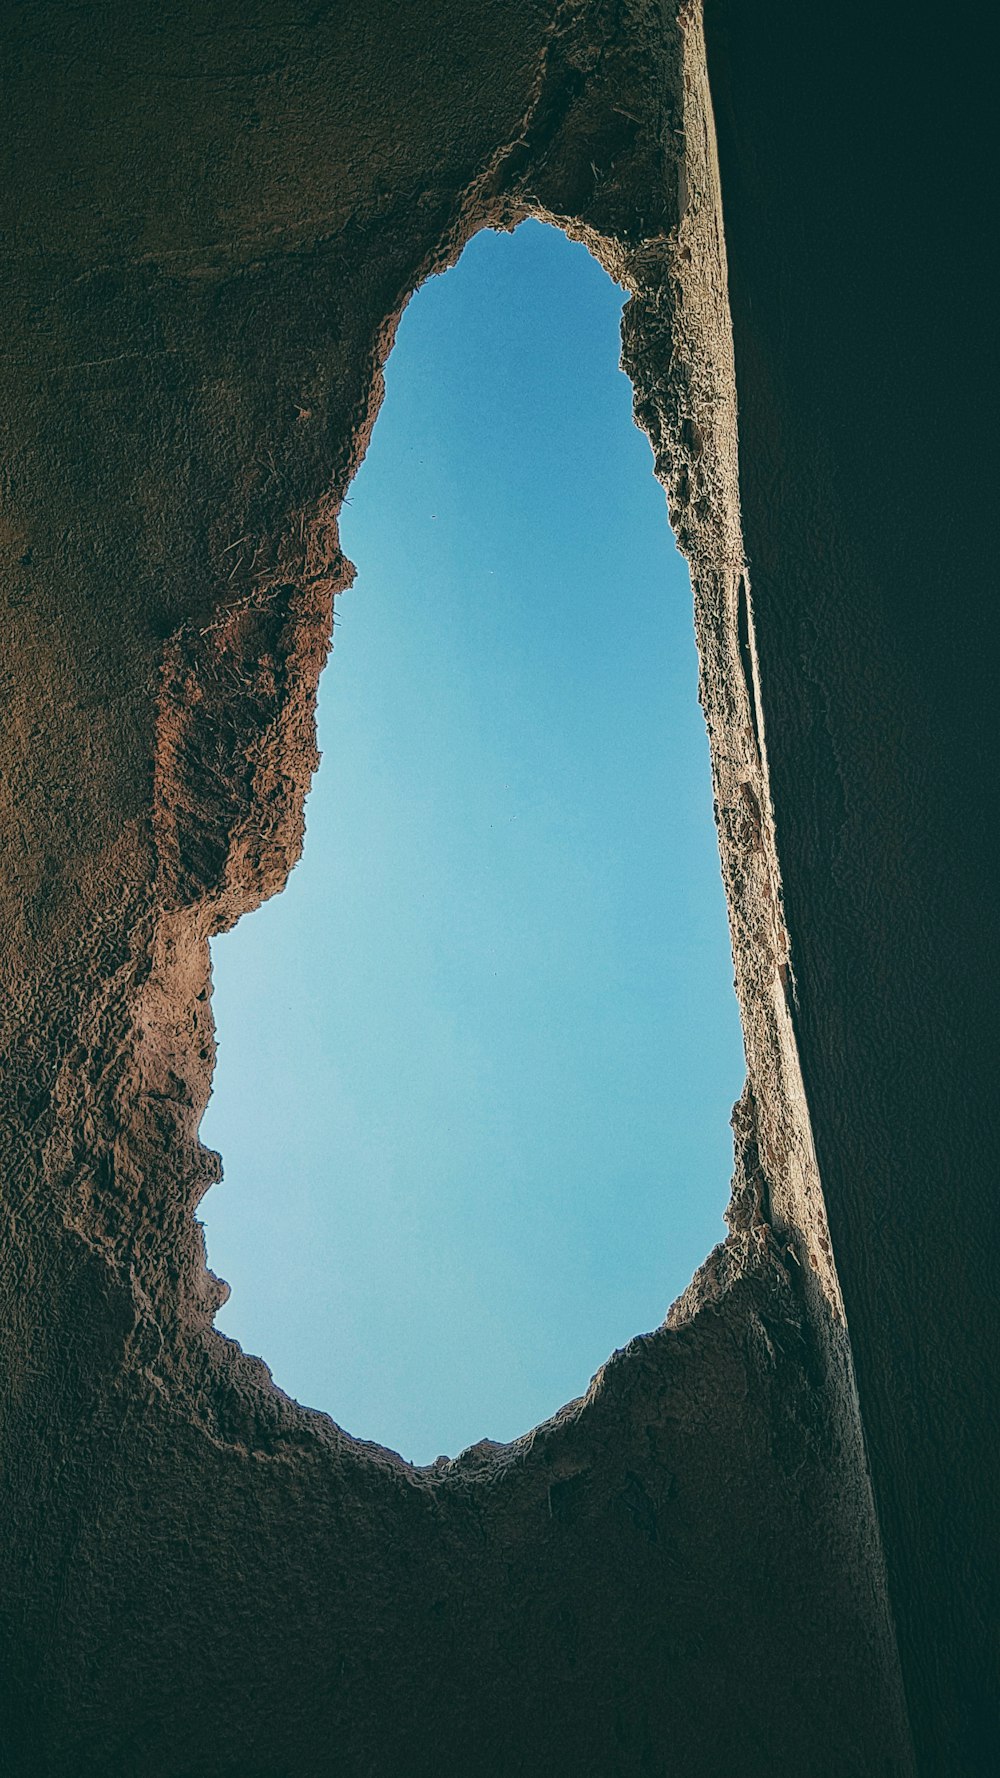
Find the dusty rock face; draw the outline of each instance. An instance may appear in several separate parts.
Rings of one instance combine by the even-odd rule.
[[[886,1234],[897,1170],[886,1150],[907,1152],[896,1059],[877,1052],[892,993],[880,979],[878,1017],[855,1019],[861,1063],[845,1053],[846,988],[860,954],[870,961],[867,901],[845,915],[830,886],[848,854],[883,894],[907,820],[890,841],[858,738],[885,683],[901,713],[920,663],[915,648],[895,679],[872,572],[865,658],[842,643],[827,660],[816,637],[831,608],[839,636],[851,611],[815,513],[817,447],[805,425],[807,474],[768,469],[796,401],[801,366],[781,280],[772,283],[753,239],[782,172],[808,193],[807,118],[774,148],[773,119],[781,112],[742,3],[718,4],[709,18],[712,80],[722,94],[726,228],[740,257],[728,273],[705,51],[699,9],[629,0],[356,8],[252,0],[238,11],[172,1],[82,13],[63,1],[17,10],[10,30],[9,370],[4,410],[2,1543],[5,1684],[0,1716],[6,1770],[185,1778],[204,1769],[229,1774],[906,1774],[950,1769],[939,1727],[969,1712],[925,1614],[945,1611],[951,1650],[962,1649],[978,1575],[947,1591],[947,1562],[933,1545],[943,1439],[924,1439],[906,1402],[898,1406],[914,1311],[896,1282],[890,1328],[862,1254],[870,1237],[891,1275],[922,1289],[930,1265],[917,1239],[894,1274]],[[690,567],[748,1063],[729,1234],[658,1331],[616,1353],[584,1397],[526,1438],[420,1470],[357,1440],[275,1391],[265,1367],[211,1329],[226,1287],[207,1272],[195,1211],[218,1162],[197,1141],[214,1058],[207,939],[281,887],[301,845],[317,689],[337,597],[353,570],[338,550],[337,514],[364,451],[400,310],[423,277],[451,263],[479,227],[553,220],[583,240],[630,291],[622,349]],[[767,54],[790,36],[792,64],[812,63],[778,1]],[[816,731],[836,754],[841,792],[821,788]],[[961,1770],[975,1771],[983,1719],[964,1730]],[[955,1509],[968,1515],[969,1481],[951,1473]],[[950,1242],[948,1288],[961,1291],[961,1250]],[[925,1538],[929,1554],[923,1595],[911,1574]],[[783,562],[784,515],[790,514],[793,580]]]

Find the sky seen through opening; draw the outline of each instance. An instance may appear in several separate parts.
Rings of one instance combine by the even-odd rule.
[[[305,853],[283,892],[211,945],[219,1061],[201,1138],[224,1155],[225,1179],[201,1203],[210,1265],[233,1286],[216,1326],[267,1361],[281,1389],[419,1463],[487,1437],[508,1441],[580,1394],[612,1350],[655,1325],[723,1231],[733,1152],[728,1119],[744,1070],[695,655],[690,586],[618,360],[622,294],[582,246],[529,222],[511,235],[480,233],[450,272],[428,281],[406,309],[386,371],[386,399],[342,517],[343,546],[359,569],[354,587],[337,600],[336,644],[319,690],[321,765],[307,803]]]

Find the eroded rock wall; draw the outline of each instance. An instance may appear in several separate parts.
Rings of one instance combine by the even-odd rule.
[[[902,1775],[913,1770],[852,1352],[795,1037],[816,964],[808,917],[785,924],[809,874],[783,836],[796,795],[777,677],[780,603],[744,532],[737,412],[752,355],[745,324],[733,359],[713,129],[698,9],[646,3],[277,5],[78,8],[53,0],[9,17],[7,385],[4,402],[3,1052],[4,1688],[0,1734],[11,1773],[54,1775],[493,1773]],[[337,510],[378,411],[381,367],[407,296],[482,226],[509,226],[531,213],[577,233],[630,289],[623,352],[692,572],[719,823],[751,1079],[738,1112],[732,1231],[662,1327],[615,1356],[585,1397],[524,1440],[417,1471],[280,1396],[260,1363],[211,1330],[224,1287],[207,1273],[195,1209],[217,1166],[196,1141],[213,1062],[207,938],[282,884],[302,842],[302,802],[315,762],[313,704],[337,595],[352,574],[337,545]],[[811,1092],[836,1102],[839,1056],[813,1047]],[[860,1307],[872,1352],[885,1331]],[[828,1116],[822,1166],[836,1165]],[[781,781],[773,821],[769,755]]]
[[[1000,1125],[996,919],[996,403],[995,288],[989,229],[996,156],[987,19],[968,15],[956,32],[927,11],[712,0],[705,15],[721,163],[740,412],[741,512],[753,587],[775,813],[798,994],[795,1021],[837,1267],[845,1302],[920,1768],[929,1775],[990,1772],[1000,1740],[995,1604],[1000,1592],[993,1461],[1000,1442],[994,1369],[1000,1334],[991,1247]]]

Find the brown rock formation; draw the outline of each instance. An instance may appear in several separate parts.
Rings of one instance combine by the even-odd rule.
[[[819,18],[787,0],[712,0],[708,60],[719,123],[722,195],[699,9],[644,0],[417,0],[339,8],[304,0],[109,5],[7,8],[7,307],[2,520],[4,1187],[0,1288],[3,1365],[3,1760],[17,1778],[434,1774],[955,1775],[989,1769],[988,1339],[994,1297],[979,1255],[994,1112],[985,804],[993,613],[983,610],[984,424],[976,405],[986,329],[966,150],[977,114],[903,10]],[[217,1165],[196,1140],[213,1066],[207,939],[281,886],[301,844],[303,799],[315,761],[313,707],[336,595],[352,574],[337,545],[337,507],[371,433],[396,320],[413,289],[481,228],[530,215],[558,221],[629,287],[623,351],[691,571],[750,1081],[739,1109],[731,1232],[659,1330],[614,1355],[586,1395],[524,1440],[417,1471],[277,1393],[264,1367],[211,1330],[224,1287],[207,1272],[195,1209]],[[962,327],[941,338],[949,277],[928,263],[928,210],[963,231],[944,259],[961,274]]]

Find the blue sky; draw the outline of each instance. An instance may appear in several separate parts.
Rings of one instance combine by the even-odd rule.
[[[743,1058],[712,812],[707,745],[697,693],[690,587],[618,361],[621,293],[581,246],[534,222],[510,235],[479,234],[451,272],[427,282],[406,310],[386,373],[387,397],[342,518],[343,543],[359,574],[339,603],[335,648],[321,684],[319,734],[324,759],[307,804],[305,854],[284,892],[212,945],[219,1061],[202,1139],[223,1152],[225,1179],[202,1203],[210,1263],[233,1287],[216,1325],[268,1362],[280,1388],[420,1463],[485,1437],[511,1439],[579,1393],[612,1349],[656,1324],[722,1233],[732,1158],[729,1110],[743,1083]]]

